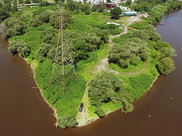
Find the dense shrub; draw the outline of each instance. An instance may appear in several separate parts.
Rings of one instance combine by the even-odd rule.
[[[114,19],[119,19],[119,17],[122,11],[120,7],[116,7],[112,9],[111,8],[110,14],[111,12],[111,18]]]
[[[61,128],[71,127],[76,126],[77,122],[74,116],[66,116],[64,117],[59,119],[58,122],[58,123]]]
[[[164,75],[169,75],[167,74],[171,73],[171,71],[173,71],[175,69],[173,59],[169,58],[170,57],[166,57],[162,59],[161,59],[157,67],[160,73]]]
[[[163,42],[159,41],[155,43],[157,44],[154,45],[154,48],[158,51],[159,51],[163,48],[166,47],[170,47],[170,46],[167,42]]]
[[[15,40],[11,41],[11,42],[8,48],[8,49],[13,55],[18,54],[22,55],[20,56],[24,58],[28,57],[29,53],[30,55],[30,50],[28,46],[28,44],[21,40]]]
[[[99,105],[103,102],[108,102],[110,101],[112,96],[113,96],[115,92],[119,91],[119,89],[123,81],[114,75],[110,73],[104,73],[100,75],[97,75],[95,79],[91,80],[90,84],[89,82],[89,87],[88,91],[89,93],[89,97],[91,97],[91,104],[94,105]]]
[[[97,107],[95,111],[96,114],[100,117],[104,117],[105,116],[105,112],[101,107]]]
[[[143,61],[147,59],[148,55],[147,49],[147,43],[138,38],[131,38],[133,39],[126,40],[122,43],[121,44],[117,44],[111,48],[111,50],[109,52],[109,61],[117,64],[121,67],[124,68],[128,67],[131,64],[135,64],[135,62],[139,60],[143,60]]]
[[[41,1],[39,4],[40,7],[47,6],[51,5],[50,4],[49,2],[45,1]]]
[[[4,21],[5,25],[7,29],[5,33],[4,32],[3,37],[8,38],[18,35],[22,35],[23,34],[26,27],[25,26],[20,20],[14,17],[10,17],[5,20]]]
[[[33,27],[37,27],[41,25],[42,23],[42,21],[37,18],[30,20],[30,26]]]
[[[45,61],[48,53],[51,48],[51,44],[48,44],[45,43],[41,44],[35,56],[39,62],[41,62]]]
[[[2,7],[0,7],[0,23],[5,19],[9,17],[9,13]]]
[[[51,10],[47,10],[45,11],[40,13],[40,15],[38,17],[39,20],[43,22],[48,23],[50,20],[50,16],[55,12]]]
[[[163,58],[167,57],[171,58],[175,56],[176,56],[175,51],[173,48],[169,47],[164,47],[159,51],[161,52],[160,59]]]
[[[90,10],[86,10],[85,13],[85,15],[90,15],[91,11]]]
[[[60,23],[59,25],[60,21],[60,16],[59,18],[60,12],[54,12],[50,15],[49,20],[49,24],[58,29],[59,27],[60,29]],[[64,24],[63,28],[65,29],[69,27],[69,26],[72,22],[71,13],[68,11],[64,11],[63,14],[64,18],[63,23]]]
[[[69,121],[66,121],[66,122],[68,122],[63,124],[66,125],[70,126],[70,120],[74,120],[76,116],[79,109],[78,106],[79,108],[80,103],[86,88],[86,83],[83,77],[79,74],[78,74],[76,79],[73,75],[70,75],[71,73],[67,75],[65,75],[64,79],[65,79],[64,83],[65,90],[63,91],[62,83],[63,81],[62,75],[58,72],[54,73],[52,70],[53,68],[53,64],[48,60],[47,60],[42,63],[39,63],[35,70],[35,76],[37,83],[39,87],[42,91],[44,97],[56,110],[59,119],[60,117],[62,121],[65,122],[65,121],[65,120],[61,118],[65,118],[67,120],[68,116],[69,117]],[[53,81],[53,83],[51,86],[51,81]],[[60,68],[60,73],[61,71],[61,66]],[[54,77],[52,76],[55,75]]]
[[[150,37],[149,36],[149,35],[142,30],[137,30],[133,32],[132,37],[137,37],[144,41],[148,41]]]
[[[104,5],[100,5],[98,8],[98,12],[104,12],[105,6]]]
[[[89,4],[84,4],[86,5],[81,5],[81,8],[80,8],[82,12],[84,12],[90,9],[90,8]]]
[[[32,2],[29,0],[25,0],[25,2],[24,0],[25,4],[30,4]]]
[[[134,98],[134,100],[138,99],[139,98],[144,94],[151,85],[153,83],[154,77],[152,75],[146,74],[141,74],[139,75],[134,76],[130,77],[129,76],[129,80],[131,87],[129,87],[127,88],[129,93],[133,94]]]
[[[120,89],[121,90],[118,96],[119,98],[119,100],[121,100],[124,106],[125,107],[121,108],[121,111],[125,113],[131,112],[134,108],[133,104],[131,103],[135,100],[133,100],[133,95],[127,92],[123,91]]]
[[[93,11],[91,12],[96,12],[97,10],[97,8],[94,4],[91,9]]]

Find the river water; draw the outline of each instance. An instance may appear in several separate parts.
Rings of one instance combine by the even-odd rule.
[[[17,56],[11,56],[7,51],[8,42],[4,40],[0,40],[0,136],[103,136],[101,135],[108,136],[182,136],[182,129],[181,125],[182,121],[182,10],[165,15],[161,21],[162,25],[157,26],[157,32],[161,34],[163,41],[170,43],[177,53],[177,57],[174,58],[176,70],[166,77],[160,76],[151,89],[140,99],[134,103],[135,108],[133,112],[128,114],[122,114],[118,111],[117,111],[102,119],[96,121],[84,127],[77,128],[61,129],[62,128],[57,129],[54,125],[56,121],[52,113],[53,112],[44,101],[39,92],[35,84],[35,83],[30,65],[27,65],[25,61]]]

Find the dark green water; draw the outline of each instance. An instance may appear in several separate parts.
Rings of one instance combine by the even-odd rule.
[[[0,40],[0,136],[182,136],[182,129],[181,125],[182,121],[182,53],[182,10],[165,15],[161,21],[162,25],[157,26],[157,32],[161,34],[163,41],[170,43],[177,53],[177,57],[174,58],[175,62],[176,70],[166,77],[160,76],[152,88],[140,99],[134,103],[135,107],[134,111],[126,115],[117,111],[111,114],[107,117],[96,121],[84,127],[64,129],[57,129],[54,125],[56,121],[52,113],[52,111],[44,101],[41,96],[35,84],[30,66],[26,64],[24,60],[16,56],[11,56],[8,52],[7,48],[8,44],[7,41]]]

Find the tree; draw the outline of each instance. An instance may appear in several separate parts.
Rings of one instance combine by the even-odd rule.
[[[104,12],[105,6],[104,5],[100,5],[98,8],[98,12]]]
[[[42,44],[41,44],[35,56],[39,62],[41,62],[45,61],[49,51],[50,51],[51,47],[51,44],[48,44],[44,43]]]
[[[12,53],[13,55],[20,54],[21,57],[25,58],[29,56],[30,52],[30,47],[29,49],[28,44],[21,40],[14,40],[10,43],[10,47],[9,45],[8,49],[10,52],[11,53]]]
[[[90,8],[89,4],[84,4],[86,5],[81,5],[81,8],[80,8],[82,12],[86,12],[85,11],[90,9]]]
[[[97,8],[94,4],[91,9],[93,11],[91,12],[96,12],[97,10]]]
[[[42,24],[42,21],[37,18],[30,20],[30,26],[33,27],[37,27]]]
[[[120,91],[119,95],[115,98],[114,99],[121,101],[123,103],[123,107],[121,109],[122,112],[126,113],[131,112],[134,108],[133,104],[131,103],[135,100],[133,100],[133,95],[127,92],[122,90],[121,88]]]
[[[32,0],[33,3],[39,3],[39,0]]]
[[[110,31],[106,30],[102,29],[104,30],[99,30],[95,31],[98,37],[99,36],[101,40],[102,41],[104,42],[102,43],[108,43],[108,38],[109,32]]]
[[[109,52],[109,60],[110,62],[118,64],[119,66],[123,68],[127,68],[130,64],[136,65],[136,62],[141,60],[144,61],[147,59],[149,54],[148,53],[147,43],[138,38],[131,38],[129,39],[124,41],[120,44],[115,44],[117,45],[113,46]]]
[[[131,5],[131,0],[126,0],[126,5]]]
[[[105,112],[100,106],[96,108],[95,113],[100,117],[104,117],[105,116]]]
[[[115,7],[113,10],[112,8],[110,14],[111,12],[111,18],[114,19],[119,19],[119,17],[122,11],[120,7]]]
[[[137,37],[145,41],[148,41],[150,37],[149,36],[146,32],[145,34],[145,31],[141,30],[137,30],[133,32],[132,37]]]
[[[77,9],[77,3],[79,2],[72,1],[72,0],[68,2],[65,4],[65,9],[73,11]]]
[[[171,58],[174,56],[176,56],[175,51],[172,47],[163,47],[160,51],[161,53],[160,58],[170,57]]]
[[[5,19],[9,17],[9,15],[7,11],[3,8],[0,8],[0,22],[1,22]]]
[[[24,2],[24,0],[19,0],[19,4],[23,4]]]
[[[11,0],[4,0],[4,6],[7,11],[10,11],[11,7]]]
[[[170,45],[166,42],[163,42],[159,41],[155,43],[157,44],[154,45],[154,48],[158,51],[159,51],[164,47],[169,47],[170,49]]]
[[[66,116],[58,119],[58,125],[62,128],[71,127],[76,126],[77,122],[75,118],[76,117],[69,115],[71,116]]]
[[[91,11],[90,10],[86,10],[85,13],[85,15],[90,15]]]
[[[3,35],[4,38],[9,38],[16,35],[22,35],[23,34],[26,27],[25,26],[20,20],[14,17],[10,17],[5,20],[4,21],[5,25],[7,29]]]
[[[84,6],[87,2],[87,0],[83,0],[84,4]]]
[[[32,2],[29,0],[25,0],[25,4],[30,4]]]
[[[50,21],[50,17],[54,12],[55,11],[47,10],[45,11],[40,13],[40,15],[38,17],[39,20],[43,22],[48,23]]]
[[[58,3],[59,0],[54,0],[55,3]]]
[[[17,0],[13,0],[13,7],[14,11],[18,11],[17,4]]]
[[[0,8],[4,8],[2,7],[4,6],[2,2],[0,2]]]
[[[157,66],[158,69],[160,73],[164,75],[169,75],[167,74],[171,73],[171,71],[173,71],[175,69],[173,60],[171,58],[167,57],[166,57],[162,59],[161,59],[158,65]]]
[[[89,97],[91,97],[91,104],[93,105],[97,105],[97,106],[101,105],[102,101],[103,102],[105,103],[110,101],[112,96],[113,96],[115,92],[116,92],[120,89],[120,85],[123,83],[122,79],[121,79],[110,73],[106,73],[106,72],[100,75],[97,75],[95,79],[91,80],[90,84],[89,82],[89,87],[88,91],[89,93]]]

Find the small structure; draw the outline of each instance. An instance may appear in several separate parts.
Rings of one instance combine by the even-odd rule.
[[[113,3],[105,3],[101,4],[103,5],[108,9],[115,8],[113,7],[119,6],[117,4]]]
[[[107,22],[107,25],[109,25],[113,24],[117,26],[120,26],[120,24],[113,22]]]
[[[124,15],[130,16],[137,15],[137,12],[123,12],[123,16]]]
[[[115,3],[103,3],[99,2],[101,3],[93,3],[93,5],[96,5],[97,9],[100,5],[104,5],[107,9],[109,9],[113,8],[119,5]]]
[[[79,111],[82,112],[83,111],[84,103],[81,103],[80,106]]]
[[[118,7],[120,7],[122,11],[128,11],[130,9],[128,7],[120,6]]]

